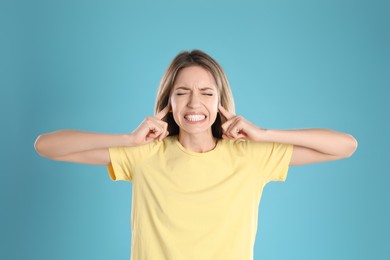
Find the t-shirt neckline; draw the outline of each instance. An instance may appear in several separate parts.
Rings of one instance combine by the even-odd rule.
[[[174,138],[174,141],[178,148],[184,152],[190,155],[197,156],[206,156],[216,152],[218,149],[219,151],[220,144],[221,146],[222,139],[217,139],[217,143],[215,147],[211,150],[206,152],[200,153],[202,152],[197,152],[191,151],[187,149],[180,143],[178,139],[178,135],[177,134]]]

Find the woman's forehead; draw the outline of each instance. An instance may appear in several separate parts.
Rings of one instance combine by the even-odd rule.
[[[199,66],[192,66],[180,70],[175,80],[174,84],[174,88],[178,88],[182,87],[187,88],[193,88],[195,87],[201,89],[209,88],[215,90],[217,89],[215,80],[213,76],[210,72]]]

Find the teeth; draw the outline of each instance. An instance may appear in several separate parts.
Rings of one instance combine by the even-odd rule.
[[[184,117],[186,118],[186,119],[190,121],[200,121],[204,119],[205,119],[206,116],[204,115],[188,115]]]

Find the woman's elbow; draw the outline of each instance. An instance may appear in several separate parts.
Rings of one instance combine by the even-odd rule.
[[[348,135],[350,139],[348,143],[348,149],[346,149],[346,153],[345,156],[346,158],[350,157],[354,154],[357,149],[358,145],[358,141],[351,135],[350,134]]]
[[[34,143],[34,147],[37,153],[42,157],[48,157],[44,150],[44,139],[43,135],[39,135],[36,139]]]

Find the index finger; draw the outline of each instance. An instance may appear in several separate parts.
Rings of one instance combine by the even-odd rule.
[[[159,112],[157,113],[155,117],[156,117],[160,120],[162,120],[168,113],[170,108],[170,104],[169,103],[166,107]]]
[[[233,116],[234,118],[234,114],[232,114],[228,111],[220,104],[219,105],[219,110],[224,117],[228,120],[232,118]]]

